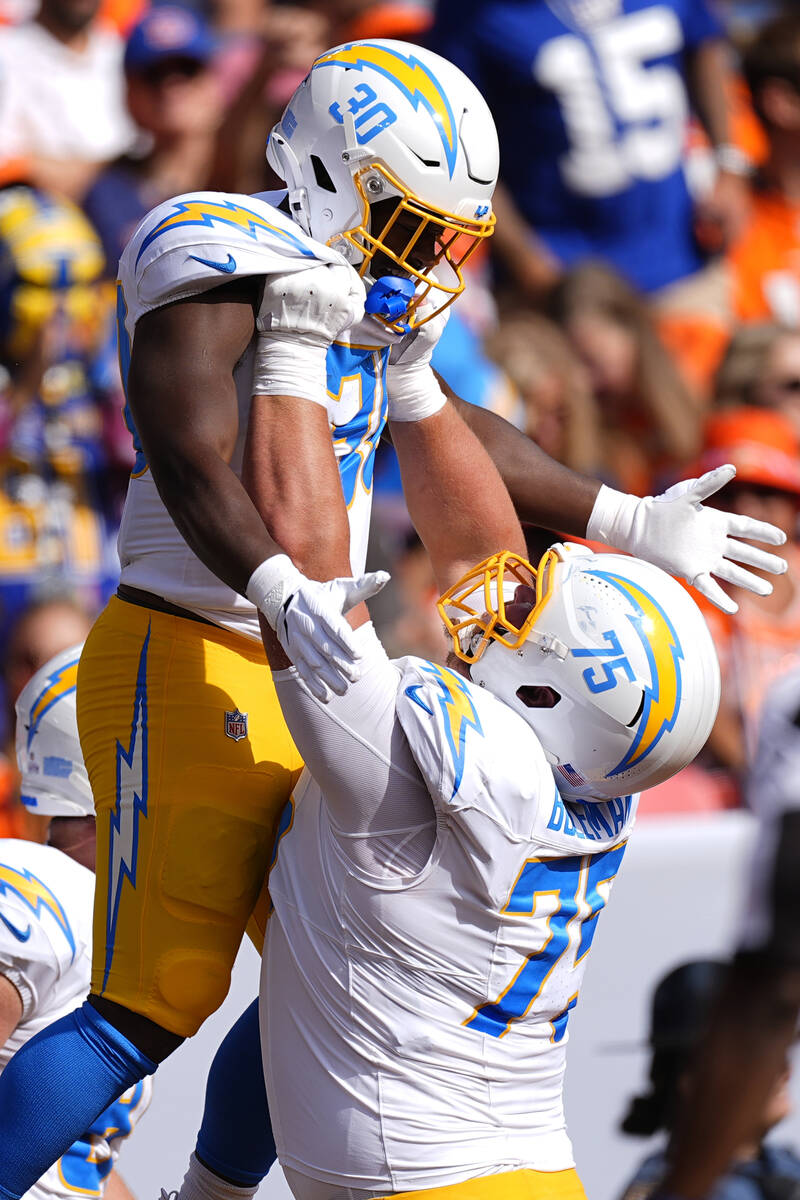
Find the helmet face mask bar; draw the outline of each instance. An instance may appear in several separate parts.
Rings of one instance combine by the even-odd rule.
[[[402,312],[367,307],[367,311],[399,334],[424,323],[448,306],[464,288],[463,267],[478,245],[491,235],[495,222],[491,202],[499,161],[496,131],[487,105],[473,84],[452,64],[429,51],[408,43],[379,39],[338,46],[318,58],[269,137],[267,160],[287,185],[289,212],[310,236],[341,252],[367,283],[396,280],[406,306]]]
[[[716,717],[720,693],[719,666],[710,633],[696,604],[679,582],[651,564],[619,554],[595,554],[583,545],[557,544],[546,551],[537,568],[510,552],[495,555],[476,566],[442,596],[438,606],[458,658],[468,664],[470,679],[512,708],[533,729],[549,761],[561,794],[589,801],[612,799],[662,783],[691,761],[706,742]]]
[[[337,248],[342,240],[362,257],[357,269],[360,276],[371,282],[388,275],[397,275],[414,280],[415,291],[401,322],[383,321],[396,333],[420,326],[450,305],[465,288],[463,268],[480,244],[492,235],[496,221],[493,212],[483,219],[468,219],[443,211],[433,211],[420,204],[386,168],[376,161],[354,171],[353,182],[362,203],[362,220],[358,225],[330,238],[328,243]]]

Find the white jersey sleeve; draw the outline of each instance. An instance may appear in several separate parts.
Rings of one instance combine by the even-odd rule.
[[[600,851],[616,845],[628,836],[634,821],[639,797],[629,796],[605,802],[565,803],[559,795],[551,769],[535,733],[519,715],[489,693],[448,668],[418,659],[400,660],[403,672],[396,711],[414,758],[425,780],[438,812],[476,834],[489,821],[508,843],[534,841],[556,853],[576,851],[583,841],[585,851]]]
[[[5,1046],[0,1048],[0,1069],[27,1038],[84,999],[89,985],[91,920],[94,879],[93,874],[52,848],[14,839],[2,839],[0,843],[0,971],[15,987],[21,996],[23,1008],[21,1021]]]
[[[179,299],[195,295],[237,278],[289,273],[317,266],[320,262],[345,263],[341,254],[308,237],[288,216],[261,197],[227,193],[195,192],[176,197],[157,206],[143,219],[120,259],[119,278],[127,307],[126,325],[131,338],[136,321],[145,312]]]

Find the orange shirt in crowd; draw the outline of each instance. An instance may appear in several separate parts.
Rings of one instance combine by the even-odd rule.
[[[752,219],[743,237],[729,253],[733,290],[734,313],[739,321],[777,320],[792,326],[800,326],[800,203],[792,203],[775,192],[760,192],[754,196]]]

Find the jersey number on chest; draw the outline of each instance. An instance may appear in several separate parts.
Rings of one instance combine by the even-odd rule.
[[[478,1007],[465,1023],[466,1027],[494,1037],[503,1037],[514,1022],[526,1016],[535,1004],[552,1024],[552,1042],[562,1041],[569,1013],[576,1006],[582,969],[593,939],[599,914],[606,903],[611,884],[618,871],[625,849],[623,844],[602,853],[553,859],[532,858],[526,861],[507,899],[503,913],[530,916],[543,933],[543,944],[526,956],[511,980],[495,999]]]

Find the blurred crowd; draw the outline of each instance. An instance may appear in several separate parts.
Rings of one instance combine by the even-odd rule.
[[[116,532],[132,457],[116,354],[114,281],[118,256],[144,213],[173,194],[205,188],[248,193],[275,188],[263,154],[266,135],[316,55],[332,44],[363,37],[393,37],[426,44],[458,64],[481,87],[495,115],[502,149],[497,231],[488,250],[472,259],[470,282],[435,353],[434,365],[458,393],[509,418],[558,460],[624,490],[646,495],[722,463],[734,462],[738,475],[716,502],[773,522],[786,532],[789,570],[766,599],[733,587],[740,611],[730,618],[704,605],[720,654],[724,681],[720,718],[698,763],[646,798],[644,812],[703,810],[738,806],[765,689],[800,658],[800,13],[794,4],[698,0],[249,0],[0,0],[0,677],[0,745],[9,746],[14,699],[29,676],[54,653],[75,641],[117,584]],[[390,651],[441,658],[443,647],[428,559],[410,527],[390,446],[379,455],[372,559],[393,571],[395,586],[376,603],[376,617]],[[0,834],[37,835],[20,804],[11,749],[0,761]],[[533,560],[560,531],[529,531]]]

